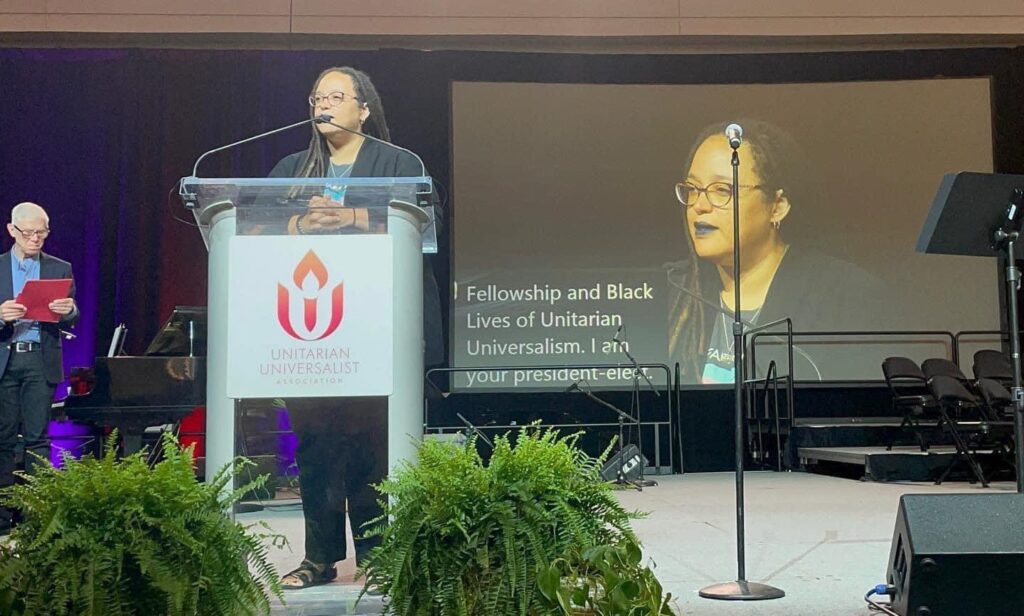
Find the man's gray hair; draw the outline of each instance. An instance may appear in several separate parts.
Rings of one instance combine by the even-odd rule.
[[[11,222],[16,223],[27,220],[37,218],[41,218],[45,220],[48,227],[49,223],[49,218],[45,210],[40,206],[31,202],[23,202],[15,205],[11,212]]]

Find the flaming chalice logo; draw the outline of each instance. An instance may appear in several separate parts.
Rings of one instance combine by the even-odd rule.
[[[277,315],[279,323],[286,333],[297,340],[314,341],[323,339],[335,332],[342,321],[344,300],[343,283],[339,283],[331,289],[326,288],[328,281],[328,269],[311,249],[297,265],[293,273],[291,290],[286,284],[278,283]]]

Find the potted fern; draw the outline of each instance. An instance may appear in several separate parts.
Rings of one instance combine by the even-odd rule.
[[[211,483],[197,482],[190,448],[183,451],[169,434],[161,443],[162,459],[150,468],[143,452],[118,460],[112,443],[101,458],[67,459],[63,471],[46,464],[23,484],[3,490],[2,502],[26,512],[26,521],[12,531],[10,545],[0,547],[0,608],[6,614],[27,614],[107,616],[238,616],[270,613],[268,591],[281,598],[277,573],[267,559],[266,537],[229,519],[224,513],[240,496],[256,487],[251,484],[229,493],[223,491],[231,475],[223,469]],[[248,463],[240,459],[234,463],[236,471]]]
[[[387,612],[404,616],[524,614],[536,615],[565,613],[555,595],[547,596],[538,588],[538,576],[551,575],[551,564],[599,545],[639,544],[629,522],[641,514],[624,510],[598,472],[604,456],[592,459],[576,446],[580,435],[561,436],[557,431],[532,426],[512,435],[497,437],[489,464],[484,463],[472,438],[462,446],[428,440],[420,446],[417,463],[402,466],[376,488],[382,497],[383,515],[370,523],[367,536],[379,536],[382,544],[372,550],[359,572],[367,577],[365,589],[372,588],[388,597]]]

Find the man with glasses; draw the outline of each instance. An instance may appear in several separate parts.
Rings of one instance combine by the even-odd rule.
[[[42,458],[48,458],[49,445],[46,439],[46,430],[55,387],[64,377],[63,372],[60,327],[73,325],[80,315],[74,300],[74,282],[68,297],[54,300],[48,306],[57,322],[43,322],[25,319],[26,307],[16,301],[27,281],[45,279],[72,279],[72,269],[69,263],[41,251],[49,232],[49,219],[44,209],[37,204],[25,202],[14,206],[7,229],[14,241],[13,249],[0,255],[0,489],[14,482],[15,450],[19,428],[25,444],[25,471],[31,473]],[[10,529],[12,513],[0,507],[0,534]]]

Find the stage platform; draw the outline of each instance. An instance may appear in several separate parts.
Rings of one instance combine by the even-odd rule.
[[[925,482],[938,478],[955,457],[957,451],[952,445],[931,446],[926,452],[915,446],[895,446],[891,449],[875,446],[853,447],[807,447],[797,449],[800,466],[805,469],[826,474],[837,474],[867,481],[916,481]],[[998,457],[990,450],[979,450],[975,454],[977,460],[987,469],[998,467]],[[964,462],[953,470],[957,477],[967,477],[971,472]],[[992,472],[986,472],[987,478]],[[1006,471],[1010,466],[1004,465]]]
[[[934,425],[923,426],[922,430],[930,444],[928,451],[922,451],[912,431],[901,426],[901,419],[888,417],[846,417],[824,418],[798,418],[783,436],[786,447],[785,459],[789,468],[870,481],[933,481],[940,476],[957,454],[949,433]],[[1012,450],[1012,425],[1005,422],[962,421],[958,425],[965,439],[971,440],[983,433],[987,434],[974,452],[988,479],[1012,478],[1013,463],[1007,452]],[[962,462],[953,470],[953,479],[973,479],[966,464]],[[755,434],[754,445],[764,442],[769,453],[774,445],[774,433],[759,436]]]
[[[633,524],[645,546],[645,555],[655,562],[657,576],[676,599],[677,613],[694,615],[809,616],[870,616],[862,595],[875,585],[884,581],[899,497],[904,493],[933,494],[960,492],[982,493],[1015,491],[1012,483],[994,483],[989,489],[958,482],[936,486],[929,483],[872,483],[799,472],[756,472],[747,474],[747,579],[771,584],[785,590],[788,596],[777,601],[741,604],[700,599],[696,593],[704,586],[734,579],[736,572],[733,473],[701,473],[658,477],[659,485],[640,492],[626,490],[618,494],[625,507],[651,512]],[[369,597],[353,609],[359,586],[351,583],[355,563],[341,563],[341,581],[321,587],[286,593],[287,605],[276,605],[272,614],[314,616],[381,613],[381,598]],[[296,505],[237,516],[245,524],[262,520],[293,539],[292,551],[271,549],[271,557],[282,572],[296,566],[302,557],[302,513]]]

